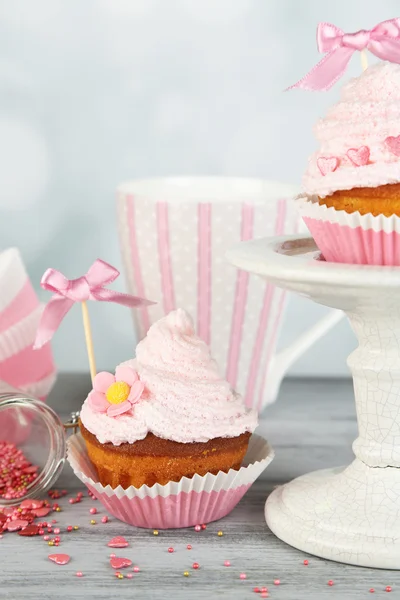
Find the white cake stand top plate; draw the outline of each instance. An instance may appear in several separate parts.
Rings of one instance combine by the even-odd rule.
[[[377,296],[384,301],[385,297],[390,301],[395,295],[397,303],[400,298],[400,267],[363,266],[325,262],[312,238],[306,235],[287,236],[254,240],[237,245],[227,253],[227,259],[240,269],[254,273],[283,288],[307,296],[320,303],[350,311],[354,304],[376,303]]]

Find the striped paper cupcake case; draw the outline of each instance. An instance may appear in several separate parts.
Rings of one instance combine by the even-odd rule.
[[[131,487],[124,489],[120,486],[114,490],[109,486],[104,487],[99,483],[96,472],[88,457],[83,437],[79,433],[70,437],[67,442],[68,460],[75,474],[101,502],[108,512],[124,522],[137,527],[163,529],[188,527],[201,523],[208,523],[222,518],[231,512],[254,482],[274,458],[274,451],[264,438],[253,434],[243,465],[239,471],[231,470],[227,473],[209,474],[202,477],[197,475],[190,479],[184,477],[178,482],[171,482],[165,485],[156,484],[150,488],[145,485],[139,488]]]
[[[400,266],[400,218],[395,215],[387,218],[383,215],[375,216],[370,214],[362,215],[358,212],[350,213],[323,205],[319,205],[317,197],[299,196],[296,201],[302,217],[323,256],[326,261],[338,263],[384,266]]]

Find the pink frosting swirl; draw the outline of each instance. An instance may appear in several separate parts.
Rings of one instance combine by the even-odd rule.
[[[82,407],[81,418],[84,425],[102,443],[110,442],[116,445],[126,442],[131,443],[144,438],[149,431],[159,437],[183,443],[204,442],[217,437],[234,437],[248,431],[253,432],[257,425],[257,416],[255,411],[246,409],[241,396],[232,390],[227,382],[219,375],[217,366],[210,353],[208,346],[195,334],[192,320],[184,310],[178,309],[157,322],[150,328],[146,338],[137,345],[137,360],[128,362],[137,370],[140,380],[145,384],[145,391],[140,402],[136,404],[131,414],[125,414],[113,419],[104,414],[96,413],[90,409],[87,399]]]
[[[380,185],[400,182],[400,157],[391,152],[384,140],[390,136],[396,137],[400,135],[400,66],[392,63],[381,62],[370,67],[358,77],[351,80],[342,88],[341,100],[329,110],[326,117],[317,121],[314,131],[321,148],[310,157],[308,167],[303,179],[304,191],[310,195],[328,196],[337,190],[345,190],[357,187],[376,187]],[[367,145],[370,152],[368,163],[362,166],[355,166],[346,154],[351,149],[357,149]],[[317,159],[335,157],[339,159],[339,165],[336,170],[323,175],[318,167]]]

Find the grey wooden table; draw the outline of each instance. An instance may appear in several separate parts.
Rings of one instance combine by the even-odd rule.
[[[276,451],[276,458],[234,511],[223,520],[208,525],[206,530],[196,533],[193,529],[162,531],[156,536],[150,531],[133,528],[112,518],[104,525],[100,519],[105,513],[100,504],[85,496],[80,504],[70,505],[67,500],[82,487],[67,465],[56,487],[68,489],[69,495],[59,502],[63,510],[52,515],[61,529],[61,546],[51,549],[40,537],[22,538],[15,534],[4,535],[0,542],[1,569],[0,580],[0,599],[29,600],[64,598],[79,599],[95,598],[99,600],[112,598],[169,599],[174,600],[227,598],[241,600],[260,597],[252,591],[254,587],[268,587],[269,598],[283,600],[357,599],[371,597],[370,588],[375,590],[373,597],[400,598],[400,572],[383,571],[347,566],[308,556],[284,544],[269,531],[264,520],[263,509],[266,497],[273,487],[310,470],[343,464],[352,460],[351,443],[357,433],[351,381],[320,381],[290,380],[284,382],[277,403],[267,409],[261,419],[260,432],[270,440]],[[63,416],[79,408],[89,386],[89,381],[83,376],[63,375],[48,401]],[[110,552],[132,560],[141,570],[130,579],[117,579],[109,563]],[[114,551],[107,547],[107,542],[115,535],[124,535],[131,545],[127,549]],[[71,562],[65,566],[56,566],[46,558],[55,550],[71,555]],[[71,533],[64,532],[67,525],[79,525],[79,530]],[[88,512],[93,505],[100,511],[94,516]],[[393,588],[389,597],[385,589],[389,584]],[[191,567],[195,561],[201,566],[197,571]],[[76,578],[76,571],[83,571],[84,577]],[[240,573],[246,573],[247,579],[240,580]],[[280,586],[273,585],[275,578],[280,580]],[[226,560],[230,561],[231,567],[223,566]],[[308,567],[302,563],[306,558],[309,562]],[[219,530],[223,530],[223,536],[216,535]],[[173,553],[168,552],[169,547],[175,548]],[[182,574],[189,570],[189,578]],[[96,525],[89,523],[94,517]]]

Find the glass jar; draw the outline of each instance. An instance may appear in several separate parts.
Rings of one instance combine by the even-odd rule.
[[[0,506],[10,506],[20,504],[22,500],[39,496],[53,485],[62,471],[66,457],[66,436],[64,426],[57,414],[42,401],[25,395],[21,392],[0,393],[0,441],[10,442],[19,448],[30,463],[38,467],[37,476],[23,491],[23,496],[16,498],[7,498],[0,492]],[[76,414],[74,419],[76,424]]]

